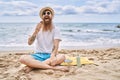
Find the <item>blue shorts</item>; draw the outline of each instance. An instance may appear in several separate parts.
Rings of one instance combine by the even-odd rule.
[[[48,53],[38,53],[40,52],[32,54],[30,55],[35,59],[40,61],[44,61],[49,58],[50,58],[50,55],[52,54]]]

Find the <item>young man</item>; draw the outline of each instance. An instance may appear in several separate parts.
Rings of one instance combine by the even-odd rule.
[[[20,58],[20,62],[28,66],[25,69],[26,72],[28,72],[32,70],[33,68],[50,69],[58,70],[67,71],[68,69],[66,67],[62,66],[56,66],[61,63],[65,60],[65,56],[61,54],[57,54],[58,52],[59,42],[61,41],[60,30],[55,27],[52,22],[52,20],[54,16],[54,11],[53,9],[49,7],[46,7],[41,9],[39,14],[41,19],[43,20],[41,22],[37,24],[36,28],[32,35],[33,36],[30,36],[28,40],[28,44],[31,45],[35,40],[35,53],[31,55],[24,55]]]

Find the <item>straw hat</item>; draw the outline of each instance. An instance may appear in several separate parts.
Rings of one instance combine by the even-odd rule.
[[[45,10],[49,10],[52,14],[53,17],[54,15],[54,10],[52,8],[48,7],[45,7],[41,9],[39,13],[40,18],[42,18],[42,15]]]

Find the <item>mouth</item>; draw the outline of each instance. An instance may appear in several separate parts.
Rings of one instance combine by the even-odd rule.
[[[45,17],[44,20],[46,21],[50,21],[50,18],[49,17]]]

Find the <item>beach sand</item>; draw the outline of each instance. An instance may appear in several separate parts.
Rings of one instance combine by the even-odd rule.
[[[29,54],[28,55],[34,51],[14,51],[0,52],[0,80],[120,80],[120,48],[105,48],[103,49],[80,49],[76,51],[77,50],[65,50],[63,49],[59,51],[60,54],[64,54],[70,56],[76,56],[78,54],[83,57],[91,57],[94,62],[94,64],[90,64],[82,65],[82,66],[78,68],[77,66],[69,66],[70,71],[69,72],[65,72],[53,70],[44,70],[38,69],[34,70],[29,73],[24,73],[24,71],[22,71],[23,65],[17,60],[19,59],[21,55],[25,54]]]

